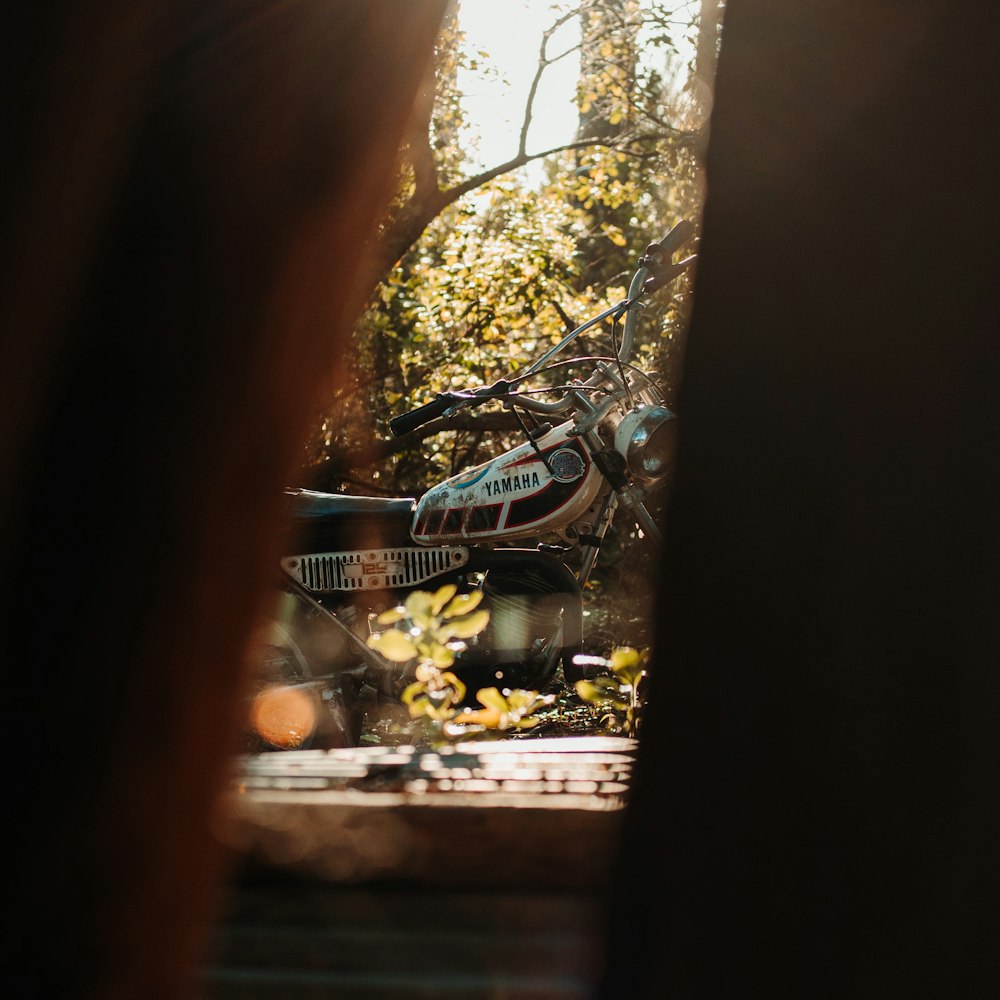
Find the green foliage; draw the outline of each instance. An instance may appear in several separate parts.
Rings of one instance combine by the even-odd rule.
[[[418,657],[421,667],[440,671],[452,666],[457,653],[466,648],[463,640],[474,637],[485,628],[489,620],[488,610],[478,608],[483,596],[479,591],[458,595],[455,584],[447,584],[433,593],[416,591],[408,595],[405,604],[382,613],[377,619],[379,624],[397,626],[369,637],[367,644],[391,661],[402,663]]]
[[[353,349],[338,363],[338,379],[306,449],[304,486],[363,494],[412,495],[521,441],[519,430],[478,423],[488,408],[459,416],[428,437],[424,430],[394,442],[387,429],[390,417],[426,402],[437,392],[486,384],[533,361],[568,330],[622,298],[637,257],[679,218],[699,219],[703,195],[699,157],[705,141],[705,99],[692,88],[699,3],[674,0],[570,0],[551,4],[554,20],[573,30],[581,61],[577,89],[578,134],[565,149],[513,148],[506,164],[481,164],[458,80],[473,70],[484,86],[501,78],[504,70],[465,44],[458,18],[448,20],[438,42],[433,76],[414,115],[414,127],[402,150],[398,189],[373,252],[381,280],[357,328]],[[463,708],[466,695],[457,658],[485,611],[465,604],[445,618],[458,594],[427,601],[416,596],[380,621],[385,630],[371,641],[389,660],[416,663],[415,680],[403,695],[413,726],[426,725],[433,739],[531,728],[544,701],[534,692],[479,691],[479,709]],[[603,545],[587,602],[606,633],[599,650],[623,641],[641,646],[647,638],[623,616],[643,614],[652,551],[625,519],[618,519]],[[641,368],[659,373],[669,406],[678,383],[690,302],[690,279],[685,276],[647,304],[636,347]],[[608,674],[577,691],[612,728],[635,735],[641,722],[646,655],[618,650],[608,662]],[[596,329],[578,340],[576,353],[610,353],[610,329]],[[544,151],[542,180],[519,169]],[[538,40],[525,38],[524,51],[538,51]]]
[[[388,659],[402,663],[416,658],[415,679],[400,696],[412,719],[431,722],[433,735],[451,740],[531,728],[538,723],[532,713],[553,701],[552,696],[542,696],[537,691],[484,689],[475,693],[482,709],[462,708],[467,688],[450,668],[465,647],[464,640],[474,638],[489,622],[489,611],[479,607],[483,594],[479,591],[458,594],[455,585],[449,583],[433,593],[417,591],[407,597],[405,604],[382,613],[377,623],[391,627],[370,637],[367,643]]]
[[[610,659],[605,662],[609,672],[607,676],[576,682],[575,689],[580,698],[604,713],[601,721],[608,728],[631,737],[637,736],[641,725],[644,703],[643,697],[649,659],[649,650],[638,651],[631,647],[619,647],[613,651]]]
[[[666,80],[679,25],[691,23],[691,4],[653,0],[580,0],[553,6],[554,16],[577,24],[581,68],[578,88],[579,140],[547,157],[544,184],[531,183],[517,170],[474,172],[472,127],[465,117],[458,82],[460,67],[497,77],[485,54],[466,48],[458,21],[449,21],[439,41],[429,108],[404,148],[399,193],[383,230],[383,244],[401,249],[389,258],[383,279],[359,325],[346,380],[336,389],[310,443],[307,461],[316,487],[371,493],[415,492],[514,443],[514,436],[485,435],[471,422],[365,456],[365,444],[388,440],[387,419],[429,400],[436,392],[485,384],[531,361],[566,331],[567,323],[578,323],[618,300],[639,253],[680,217],[697,217],[702,197],[696,150],[702,133],[688,125],[683,88]],[[684,278],[650,308],[638,348],[642,365],[659,371],[669,391],[677,381],[690,289]],[[597,331],[578,346],[606,353],[610,331]],[[530,161],[532,153],[512,151],[514,165]],[[348,458],[337,467],[328,460],[339,452]]]
[[[540,694],[536,691],[518,689],[501,691],[494,687],[479,690],[475,696],[483,707],[479,710],[467,710],[456,717],[453,721],[464,727],[473,727],[496,731],[521,730],[532,728],[542,721],[533,714],[554,701],[554,696]]]

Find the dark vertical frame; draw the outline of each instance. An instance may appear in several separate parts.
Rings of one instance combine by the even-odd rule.
[[[3,733],[7,749],[5,910],[15,926],[4,938],[5,996],[168,997],[184,991],[210,909],[220,859],[210,834],[211,807],[236,737],[243,652],[276,564],[283,507],[281,492],[298,466],[300,441],[320,389],[331,379],[365,289],[365,248],[396,179],[395,154],[443,12],[443,1],[370,0],[190,3],[25,4],[5,21],[3,52],[5,159],[0,379],[3,383],[0,599],[3,609]]]
[[[621,889],[605,995],[627,997],[969,997],[991,995],[997,985],[995,765],[1000,758],[1000,637],[997,630],[998,519],[996,386],[1000,377],[997,280],[998,10],[990,4],[729,1],[726,14],[707,167],[708,201],[680,410],[683,420],[677,478],[667,522],[653,698],[621,865]]]

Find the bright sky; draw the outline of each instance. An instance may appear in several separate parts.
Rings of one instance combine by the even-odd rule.
[[[516,152],[524,104],[537,64],[542,33],[558,16],[550,10],[550,0],[461,0],[459,17],[470,50],[487,52],[489,58],[482,61],[497,69],[508,85],[481,80],[470,75],[460,78],[459,85],[466,95],[465,105],[469,121],[477,127],[480,137],[480,158],[486,166],[501,162]],[[578,54],[574,53],[546,69],[535,103],[535,113],[528,144],[529,153],[572,140],[578,118],[574,102],[574,91],[579,70]],[[548,52],[550,57],[559,54],[574,45],[578,28],[571,22],[550,40]]]
[[[486,79],[469,71],[459,76],[459,87],[463,94],[467,120],[479,135],[479,159],[484,167],[499,164],[516,152],[524,105],[537,65],[542,34],[559,16],[558,8],[567,4],[553,4],[552,0],[460,0],[459,17],[469,50],[488,53],[480,62],[496,72]],[[528,152],[537,152],[571,141],[579,122],[574,93],[579,74],[579,54],[575,51],[545,69],[536,99],[533,120],[528,142]],[[693,55],[694,40],[684,31],[694,12],[694,0],[677,0],[673,25],[678,65],[684,65]],[[574,47],[579,41],[579,23],[573,18],[550,38],[547,53],[550,59]],[[541,168],[536,166],[528,170],[541,176]]]

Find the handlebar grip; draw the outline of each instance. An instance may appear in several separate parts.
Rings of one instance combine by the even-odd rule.
[[[391,419],[389,423],[391,432],[396,436],[401,436],[440,416],[455,403],[455,398],[450,394],[439,394],[428,403]]]
[[[697,255],[692,255],[676,263],[666,262],[651,269],[651,273],[644,283],[643,290],[646,294],[651,294],[670,283],[691,266],[697,259]]]
[[[646,253],[652,255],[663,253],[670,255],[689,240],[695,234],[695,225],[688,220],[680,220],[659,243],[650,244]]]

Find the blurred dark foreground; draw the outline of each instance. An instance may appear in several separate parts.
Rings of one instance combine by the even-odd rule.
[[[617,737],[497,740],[429,751],[406,747],[379,747],[257,755],[242,759],[217,828],[237,858],[221,922],[212,936],[216,946],[202,975],[211,998],[348,997],[488,998],[497,996],[576,1000],[593,996],[602,966],[603,924],[635,744]]]
[[[989,997],[998,993],[996,761],[1000,760],[998,407],[997,176],[1000,9],[992,3],[729,0],[717,82],[696,299],[679,410],[684,419],[657,605],[660,632],[646,732],[637,760],[608,920],[604,997]],[[3,794],[10,835],[3,897],[14,927],[4,937],[4,997],[183,997],[218,900],[221,852],[212,847],[211,816],[237,733],[243,656],[280,550],[280,503],[322,381],[331,370],[366,286],[361,250],[395,181],[393,158],[443,10],[437,1],[61,3],[18,5],[5,19],[1,68],[5,162],[0,270],[0,582],[3,733],[15,756]],[[437,936],[441,967],[464,960],[445,932]]]

